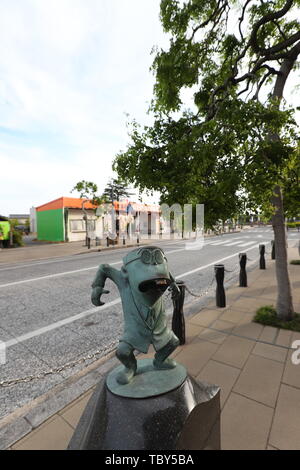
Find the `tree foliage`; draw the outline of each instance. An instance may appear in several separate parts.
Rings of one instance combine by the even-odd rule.
[[[113,168],[122,176],[142,190],[146,188],[161,191],[161,203],[205,203],[205,223],[210,226],[220,219],[226,219],[245,209],[263,209],[268,216],[275,212],[271,201],[274,186],[278,185],[288,191],[300,155],[295,152],[297,138],[293,107],[288,107],[286,103],[281,106],[284,87],[290,72],[296,68],[300,47],[299,1],[230,0],[189,0],[184,3],[178,0],[162,0],[160,14],[163,29],[171,35],[169,51],[157,50],[152,66],[156,79],[151,109],[154,115],[154,122],[152,126],[142,128],[134,121],[130,132],[131,142],[126,151],[116,155]],[[194,94],[193,98],[195,111],[184,110],[181,91],[192,86]],[[286,211],[291,210],[295,195],[286,198]]]
[[[103,199],[110,202],[115,201],[120,201],[120,199],[125,198],[130,196],[131,194],[128,189],[126,183],[119,178],[111,178],[104,190],[103,194],[102,195]]]
[[[76,191],[80,194],[80,198],[82,199],[86,199],[90,201],[94,204],[99,205],[103,202],[103,199],[99,196],[97,195],[98,189],[98,188],[97,184],[84,180],[82,180],[77,183],[76,184],[71,191],[71,192]]]

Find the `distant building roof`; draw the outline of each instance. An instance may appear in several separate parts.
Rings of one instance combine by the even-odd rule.
[[[29,214],[10,214],[9,217],[9,219],[22,219],[31,217],[29,215]]]
[[[70,208],[81,209],[82,207],[82,203],[85,199],[75,198],[65,197],[61,197],[57,199],[49,202],[40,206],[36,207],[36,211],[42,211],[59,209],[66,208]],[[89,202],[85,202],[84,207],[86,209],[94,209],[98,206]]]
[[[61,197],[57,199],[36,207],[36,212],[42,211],[59,209],[66,208],[78,209],[82,209],[82,203],[84,199],[79,198]],[[159,206],[154,204],[149,204],[130,202],[128,199],[123,201],[114,201],[115,210],[126,211],[128,205],[131,205],[135,211],[146,212],[150,211],[155,212],[159,212]],[[84,207],[86,209],[94,209],[98,207],[90,202],[85,202]]]

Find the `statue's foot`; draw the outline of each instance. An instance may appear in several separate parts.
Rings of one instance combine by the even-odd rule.
[[[136,372],[136,370],[134,369],[125,368],[124,370],[120,371],[117,375],[116,379],[117,381],[120,385],[124,385],[130,383],[132,380]]]
[[[173,359],[170,359],[170,358],[163,361],[159,361],[156,357],[153,361],[153,365],[155,368],[160,370],[169,369],[175,368],[177,364]]]

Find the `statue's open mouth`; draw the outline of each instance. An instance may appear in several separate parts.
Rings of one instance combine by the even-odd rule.
[[[154,278],[156,279],[152,279],[144,281],[139,284],[139,290],[142,292],[147,292],[151,290],[157,290],[161,292],[163,292],[168,288],[171,283],[171,280],[167,278]]]

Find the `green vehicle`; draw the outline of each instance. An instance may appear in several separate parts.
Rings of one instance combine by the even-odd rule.
[[[1,246],[1,245],[6,246],[10,245],[9,244],[10,234],[10,225],[8,217],[0,216],[0,248]]]

